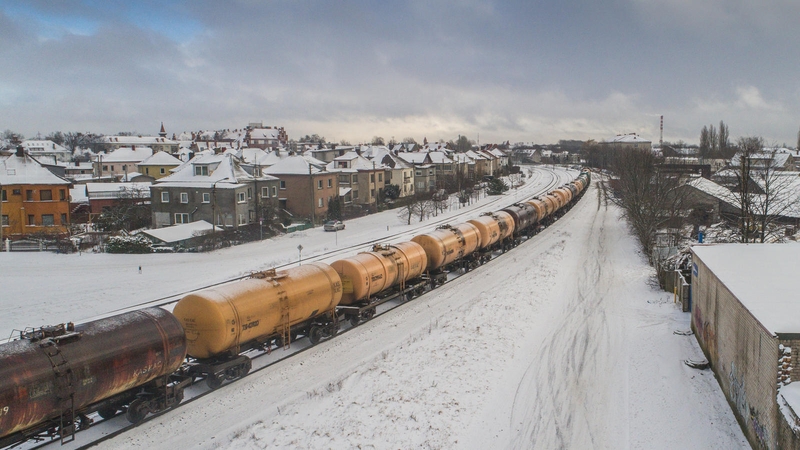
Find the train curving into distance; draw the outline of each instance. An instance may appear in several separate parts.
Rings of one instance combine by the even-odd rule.
[[[342,318],[354,326],[375,316],[377,306],[393,299],[409,300],[444,283],[449,272],[460,271],[466,273],[491,259],[493,254],[510,250],[560,216],[584,193],[590,181],[590,172],[586,169],[570,183],[543,195],[456,225],[446,225],[398,244],[377,245],[371,250],[327,264],[316,262],[285,270],[259,272],[246,279],[188,294],[175,305],[172,313],[156,306],[78,325],[70,323],[21,332],[18,338],[0,346],[0,448],[28,440],[61,439],[62,443],[72,440],[76,431],[91,426],[93,412],[106,419],[123,412],[132,424],[142,420],[146,415],[174,407],[182,401],[184,388],[203,378],[212,390],[226,381],[247,375],[253,365],[244,352],[288,347],[291,342],[304,335],[313,345],[338,333]]]

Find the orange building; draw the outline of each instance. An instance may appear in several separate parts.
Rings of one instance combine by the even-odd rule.
[[[69,194],[70,182],[55,175],[24,152],[23,148],[19,147],[16,153],[7,157],[0,158],[0,209],[1,225],[0,239],[17,239],[32,235],[48,234],[49,235],[66,234],[69,221]]]

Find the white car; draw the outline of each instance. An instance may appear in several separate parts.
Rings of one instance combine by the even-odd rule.
[[[342,230],[345,228],[345,224],[343,222],[336,220],[330,220],[332,221],[327,221],[324,225],[324,231],[333,231]]]

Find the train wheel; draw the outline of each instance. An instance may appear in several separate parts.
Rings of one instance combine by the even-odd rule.
[[[104,419],[107,420],[112,418],[116,416],[118,412],[118,409],[111,407],[107,407],[109,408],[104,408],[97,411],[99,416]]]
[[[356,327],[360,322],[360,320],[359,315],[355,314],[356,315],[350,315],[349,317],[349,321],[352,327]]]
[[[207,386],[211,389],[214,390],[218,388],[222,385],[224,379],[224,375],[222,376],[218,376],[215,374],[209,374],[206,379]]]
[[[312,325],[309,331],[309,335],[308,335],[310,342],[314,345],[318,344],[321,340],[322,336],[322,332],[321,328],[315,325]]]
[[[364,312],[364,316],[365,320],[369,320],[373,318],[376,312],[376,310],[374,307],[369,309]]]
[[[137,399],[132,401],[128,407],[126,414],[126,418],[130,423],[135,424],[139,422],[144,419],[148,412],[147,404],[141,399]]]

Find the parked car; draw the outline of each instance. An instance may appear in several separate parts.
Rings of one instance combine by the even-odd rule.
[[[330,220],[332,221],[327,221],[324,225],[324,231],[333,231],[342,230],[345,228],[345,224],[343,222],[336,220]]]

